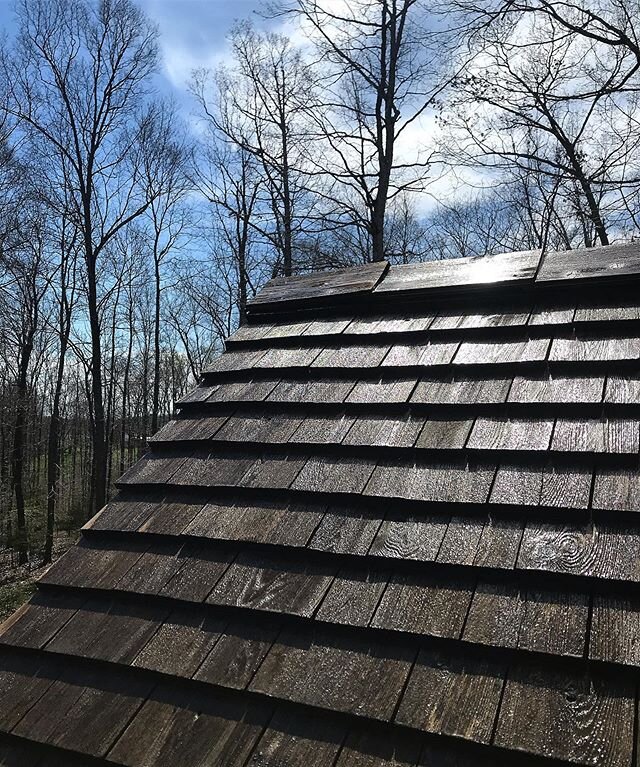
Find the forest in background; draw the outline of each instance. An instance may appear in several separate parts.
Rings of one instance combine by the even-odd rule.
[[[264,16],[240,20],[229,30],[229,57],[215,71],[194,70],[189,84],[193,116],[187,120],[156,85],[160,65],[157,29],[133,0],[18,0],[17,33],[0,47],[0,565],[50,562],[58,531],[74,531],[105,503],[118,476],[144,452],[145,445],[243,318],[248,300],[271,277],[387,259],[399,263],[529,249],[593,248],[640,235],[640,0],[284,0],[265,9]]]

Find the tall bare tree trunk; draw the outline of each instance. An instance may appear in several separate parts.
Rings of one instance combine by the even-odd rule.
[[[106,426],[103,396],[102,367],[102,356],[100,322],[98,311],[97,292],[95,262],[91,243],[86,244],[87,254],[88,307],[91,343],[91,394],[93,414],[93,437],[91,506],[88,517],[103,507],[106,501],[107,455],[106,434]]]
[[[24,447],[26,423],[26,414],[28,391],[27,385],[29,364],[33,348],[33,334],[30,332],[25,339],[21,348],[18,375],[16,389],[16,410],[12,454],[12,480],[16,506],[17,530],[17,546],[19,554],[19,564],[25,564],[28,560],[28,546],[24,483]]]

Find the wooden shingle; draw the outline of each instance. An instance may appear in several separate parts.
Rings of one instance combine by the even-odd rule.
[[[274,280],[247,308],[248,319],[153,440],[143,458],[117,481],[119,492],[84,528],[79,541],[43,575],[35,596],[0,627],[0,765],[7,767],[90,767],[94,765],[226,767],[545,767],[639,767],[637,693],[640,669],[640,468],[638,248],[634,245],[558,254],[533,252],[395,267],[380,262],[352,270]]]

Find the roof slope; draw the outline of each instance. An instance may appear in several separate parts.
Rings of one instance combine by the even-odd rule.
[[[530,253],[403,267],[377,265],[360,272],[299,278],[269,286],[251,308],[251,323],[236,333],[200,383],[179,405],[179,415],[155,436],[150,453],[120,479],[120,494],[85,528],[81,541],[43,577],[37,595],[0,629],[0,764],[40,767],[56,764],[333,767],[581,764],[623,767],[637,764],[637,690],[640,665],[640,312],[638,249],[618,246],[575,255]]]

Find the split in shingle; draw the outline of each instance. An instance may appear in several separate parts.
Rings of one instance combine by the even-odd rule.
[[[440,343],[414,344],[397,344],[391,347],[382,364],[383,367],[391,367],[412,366],[425,367],[436,365],[445,365],[452,361],[459,344],[455,342],[449,343]]]
[[[414,445],[424,423],[424,419],[420,417],[388,418],[381,416],[363,416],[357,418],[343,441],[343,445],[387,447],[397,447],[408,448]]]
[[[638,454],[640,447],[640,421],[632,419],[563,419],[559,418],[556,422],[551,449],[566,452],[586,452],[622,454],[627,453]]]
[[[508,341],[494,342],[472,341],[463,342],[457,352],[453,361],[459,365],[540,362],[545,360],[550,343],[550,339],[544,338],[537,338],[520,341]]]
[[[496,379],[484,379],[462,378],[449,380],[422,378],[418,383],[411,398],[411,402],[431,404],[472,404],[503,403],[507,398],[511,380],[506,378]]]
[[[401,460],[379,461],[365,490],[365,494],[435,502],[486,503],[495,471],[494,465],[477,465],[462,463],[409,463]]]
[[[389,346],[343,346],[338,348],[329,348],[322,350],[313,363],[313,368],[355,368],[359,369],[374,368],[381,364],[388,350]]]
[[[548,450],[555,421],[551,418],[522,420],[518,419],[494,418],[477,418],[467,442],[467,448],[483,450],[520,450],[543,451]]]
[[[526,325],[530,311],[515,307],[502,307],[489,311],[478,313],[466,312],[461,310],[452,312],[440,313],[431,326],[432,330],[473,329],[480,328],[507,327]]]
[[[583,362],[629,360],[636,360],[640,358],[640,338],[633,337],[629,338],[602,338],[575,337],[566,339],[558,338],[553,340],[549,359],[553,361],[576,362]]]
[[[363,403],[367,404],[376,403],[403,403],[408,401],[416,385],[415,378],[403,378],[399,379],[384,379],[377,381],[360,381],[353,386],[351,391],[346,398],[346,401],[350,403]]]
[[[584,377],[569,377],[545,375],[543,376],[517,376],[513,381],[509,394],[509,402],[532,403],[582,403],[601,402],[604,388],[604,378],[600,376]]]

